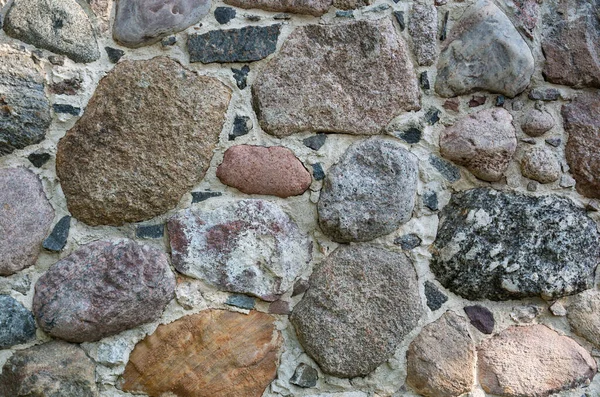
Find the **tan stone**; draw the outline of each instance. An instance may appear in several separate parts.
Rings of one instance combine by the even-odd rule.
[[[569,306],[567,315],[569,323],[575,332],[586,339],[600,349],[600,292],[593,290],[588,290],[576,296],[572,304]]]
[[[303,14],[309,14],[315,16],[320,16],[326,13],[328,9],[332,4],[332,0],[224,0],[224,3],[234,6],[247,9],[252,9],[254,8],[277,12],[287,12]]]

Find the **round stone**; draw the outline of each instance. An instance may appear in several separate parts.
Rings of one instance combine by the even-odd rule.
[[[561,174],[561,169],[559,161],[555,154],[550,150],[539,147],[535,147],[525,152],[521,161],[521,173],[527,178],[532,179],[541,183],[551,183],[557,181]]]
[[[522,130],[528,135],[533,137],[537,137],[542,135],[554,127],[555,121],[551,114],[545,111],[537,109],[532,109],[526,116],[522,122],[521,125]]]

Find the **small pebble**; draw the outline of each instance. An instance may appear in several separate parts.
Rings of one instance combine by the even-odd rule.
[[[164,224],[158,224],[156,225],[138,225],[136,228],[136,237],[144,239],[153,239],[162,238],[164,234]]]
[[[471,324],[481,332],[485,334],[492,334],[494,329],[495,322],[493,314],[490,310],[480,305],[464,306],[464,310],[470,320]]]
[[[70,225],[71,217],[67,215],[60,219],[54,227],[51,233],[44,241],[42,245],[44,249],[54,252],[60,252],[65,246],[67,242],[70,229]]]
[[[107,54],[108,58],[110,62],[116,64],[125,54],[124,50],[117,49],[110,47],[105,47],[105,50]]]
[[[553,315],[557,316],[562,317],[566,316],[567,312],[566,308],[558,301],[557,301],[551,305],[549,309]]]
[[[434,108],[430,108],[425,115],[425,119],[428,124],[431,125],[435,125],[440,119],[440,113],[441,113],[438,109]]]
[[[169,47],[175,45],[177,42],[177,37],[175,36],[168,36],[170,37],[166,37],[161,40],[161,45],[164,47]]]
[[[534,181],[530,181],[527,186],[527,190],[533,192],[537,191],[537,190],[539,183]]]
[[[427,305],[431,311],[435,311],[441,308],[444,303],[448,301],[448,297],[442,292],[437,288],[435,284],[429,281],[425,281],[424,286],[424,290],[427,301]]]
[[[301,279],[295,282],[293,289],[292,296],[293,297],[302,294],[308,290],[310,285],[308,281],[308,280]]]
[[[400,27],[400,30],[403,31],[405,30],[406,24],[405,26],[404,12],[400,11],[394,11],[393,13],[395,18],[398,23]]]
[[[591,199],[586,206],[586,210],[596,212],[600,211],[600,201],[595,199]]]
[[[427,71],[425,71],[420,74],[419,80],[421,88],[425,90],[429,90],[430,88],[430,84]]]
[[[316,163],[312,165],[313,171],[313,176],[315,180],[319,181],[324,179],[325,178],[325,174],[323,169],[320,163]]]
[[[505,97],[502,95],[500,95],[496,97],[496,100],[495,105],[499,107],[503,106],[505,103]]]
[[[320,134],[306,138],[303,140],[303,144],[313,150],[318,151],[325,143],[328,135],[324,134],[320,133]]]
[[[231,20],[235,18],[236,14],[236,13],[235,9],[228,7],[217,7],[214,12],[214,16],[216,21],[221,25],[229,23]]]
[[[39,168],[41,167],[50,160],[51,156],[50,154],[46,153],[32,153],[28,155],[28,159],[35,167]]]
[[[245,295],[239,294],[229,296],[225,304],[231,306],[237,307],[243,309],[250,310],[254,309],[255,305],[255,299],[251,297]]]
[[[547,144],[551,146],[556,147],[560,146],[562,142],[562,139],[558,137],[553,137],[555,138],[547,138],[545,141]]]
[[[403,250],[411,250],[421,245],[422,240],[421,239],[418,235],[414,234],[406,234],[408,235],[401,236],[395,239],[394,242],[395,245],[399,245]]]
[[[202,191],[204,192],[192,192],[192,203],[196,203],[204,201],[214,197],[218,197],[222,195],[222,193],[220,192]]]
[[[247,134],[251,131],[252,127],[252,122],[249,117],[245,116],[236,115],[234,119],[233,127],[232,131],[227,138],[231,141],[239,137]]]
[[[244,65],[241,69],[238,69],[232,68],[233,76],[236,81],[236,83],[237,87],[241,90],[245,89],[247,85],[247,78],[248,74],[250,71],[250,69],[248,65]]]
[[[487,99],[487,97],[483,96],[473,96],[471,100],[469,101],[468,106],[471,108],[481,106],[486,103]]]
[[[290,383],[297,386],[304,388],[311,388],[316,386],[318,379],[318,374],[317,370],[307,364],[301,363],[297,367],[293,375],[290,379]]]
[[[561,187],[566,188],[570,188],[575,186],[576,182],[574,178],[569,175],[565,174],[561,177],[559,184]]]

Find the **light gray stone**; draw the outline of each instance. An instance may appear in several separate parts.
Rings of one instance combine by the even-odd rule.
[[[430,66],[435,62],[437,54],[437,8],[432,4],[428,4],[422,0],[420,1],[415,1],[412,6],[408,30],[412,38],[413,51],[419,65],[424,66]]]
[[[551,114],[545,111],[537,109],[533,109],[525,116],[521,124],[522,130],[528,135],[534,137],[542,136],[546,132],[553,128],[555,124],[554,119]]]
[[[544,184],[554,182],[558,180],[561,174],[561,170],[559,161],[556,155],[551,150],[540,147],[534,147],[525,152],[521,161],[521,170],[523,175],[527,178],[532,179]]]
[[[593,290],[589,290],[577,295],[568,308],[568,321],[575,333],[586,339],[600,349],[600,292]]]

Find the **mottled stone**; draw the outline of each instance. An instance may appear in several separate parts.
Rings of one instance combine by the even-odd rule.
[[[36,327],[33,314],[21,304],[9,295],[0,295],[0,349],[5,349],[12,346],[28,342],[35,339],[36,331]]]
[[[487,97],[485,96],[473,96],[471,100],[468,102],[468,106],[471,108],[477,107],[481,106],[485,104],[487,100]]]
[[[271,381],[275,379],[279,358],[279,352],[283,339],[276,327],[272,316],[252,310],[248,315],[221,310],[206,310],[197,314],[184,317],[167,325],[159,325],[156,331],[137,344],[131,355],[123,376],[123,390],[131,392],[144,392],[152,396],[165,395],[175,391],[179,397],[213,397],[217,396],[240,397],[260,397]]]
[[[561,95],[557,89],[553,88],[535,88],[530,91],[528,95],[529,99],[535,100],[548,101],[555,101],[559,99]]]
[[[315,16],[320,16],[326,13],[328,9],[332,4],[332,0],[250,0],[224,0],[225,4],[247,9],[253,9],[253,8],[276,12],[286,12],[302,14],[307,14]]]
[[[402,131],[398,132],[396,136],[408,143],[412,144],[417,143],[421,140],[422,134],[422,133],[421,129],[414,127],[410,127],[404,131]]]
[[[422,202],[424,206],[432,211],[437,211],[439,208],[439,202],[437,194],[435,191],[425,191],[422,196]]]
[[[541,307],[533,305],[522,306],[514,307],[510,314],[510,318],[516,323],[527,324],[532,322],[544,311]]]
[[[253,295],[268,301],[273,301],[292,287],[295,279],[306,267],[311,257],[311,243],[294,222],[278,205],[262,200],[242,200],[211,211],[206,211],[199,209],[190,209],[183,211],[168,221],[168,229],[171,246],[173,264],[180,273],[203,280],[223,290]]]
[[[435,284],[429,281],[425,281],[424,286],[424,290],[427,302],[427,305],[431,311],[435,311],[441,308],[444,303],[447,302],[448,298],[444,293],[439,290]]]
[[[78,77],[74,77],[72,78],[63,80],[53,84],[49,87],[51,92],[58,95],[77,95],[81,88],[82,80]]]
[[[569,307],[567,312],[569,324],[576,333],[586,339],[600,349],[600,292],[593,290],[588,290],[576,296]]]
[[[138,225],[136,228],[136,237],[144,239],[156,239],[164,237],[164,224],[157,224],[155,225]]]
[[[81,108],[72,106],[73,105],[65,104],[53,104],[53,111],[58,114],[58,113],[67,114],[74,116],[78,116],[81,112]]]
[[[370,5],[373,0],[333,0],[333,6],[339,9],[346,10],[348,10],[360,8],[365,6]]]
[[[561,170],[559,161],[556,155],[551,150],[541,147],[534,147],[525,152],[521,160],[521,173],[527,178],[532,179],[541,183],[551,183],[557,181],[561,174]]]
[[[241,90],[245,89],[247,85],[247,78],[248,74],[250,71],[250,69],[248,65],[244,65],[241,69],[232,68],[233,76],[236,81],[236,83],[237,87]]]
[[[391,233],[411,218],[415,202],[418,174],[417,158],[396,142],[378,136],[352,144],[340,161],[330,169],[323,186],[318,204],[319,223],[322,230],[334,240],[339,242],[366,241]]]
[[[594,221],[587,216],[584,209],[576,207],[570,200],[553,195],[533,196],[510,192],[500,192],[485,187],[453,194],[449,204],[441,211],[437,237],[432,247],[431,269],[443,286],[468,299],[507,300],[535,296],[551,299],[580,292],[591,287],[600,250],[598,231]]]
[[[507,169],[516,150],[517,142],[515,129],[512,123],[512,117],[509,112],[502,108],[492,108],[483,110],[459,120],[452,126],[447,128],[441,133],[439,142],[441,155],[459,165],[465,166],[472,173],[479,178],[488,181],[498,181]]]
[[[44,241],[42,245],[46,249],[50,251],[57,252],[61,251],[66,245],[70,229],[70,225],[71,217],[67,215],[61,218],[54,227],[51,233]]]
[[[522,327],[510,327],[499,334],[483,342],[478,349],[479,380],[484,390],[488,393],[505,397],[515,397],[528,396],[545,397],[557,392],[574,388],[584,384],[593,378],[597,370],[596,362],[590,354],[573,340],[554,331],[543,325],[533,325]]]
[[[521,31],[525,33],[528,38],[533,39],[533,32],[538,23],[538,19],[540,4],[537,0],[505,0],[504,2],[508,7],[516,21],[516,25]]]
[[[124,50],[117,49],[110,47],[105,47],[105,50],[107,54],[109,61],[116,64],[125,54]]]
[[[302,294],[308,290],[310,286],[309,282],[308,280],[300,279],[295,283],[293,288],[292,297]]]
[[[81,247],[65,258],[58,262],[42,275],[36,284],[33,302],[33,310],[40,328],[52,336],[73,342],[95,341],[145,323],[157,320],[168,303],[174,297],[175,279],[170,269],[167,257],[163,252],[145,245],[141,245],[131,240],[106,240],[89,243]]]
[[[523,131],[528,135],[534,137],[542,136],[546,132],[553,128],[555,124],[554,119],[551,114],[545,111],[537,109],[534,109],[527,113],[527,114],[521,123],[521,127]]]
[[[450,162],[440,157],[430,153],[429,159],[429,163],[448,181],[452,183],[456,182],[461,179],[461,174],[459,169],[454,165]]]
[[[416,274],[412,265],[405,256],[368,245],[341,245],[321,263],[317,265],[310,278],[310,288],[294,308],[290,319],[295,328],[300,342],[306,351],[319,365],[324,372],[335,376],[347,378],[366,375],[390,358],[403,339],[417,324],[423,311],[419,295]]]
[[[269,306],[268,312],[271,314],[285,315],[289,315],[291,312],[290,304],[288,301],[282,300],[278,300],[276,301],[271,303]]]
[[[297,386],[304,388],[311,388],[316,386],[318,379],[318,373],[316,369],[306,364],[302,363],[297,366],[293,375],[290,379],[290,383]]]
[[[319,181],[324,179],[325,177],[325,173],[320,163],[316,163],[312,165],[313,171],[313,176],[315,180]]]
[[[215,78],[200,76],[185,69],[178,63],[166,57],[158,57],[147,61],[122,61],[102,80],[88,104],[84,114],[59,142],[56,158],[57,174],[66,197],[69,210],[74,217],[90,225],[117,225],[149,219],[175,207],[183,195],[201,179],[209,166],[222,127],[232,91]]]
[[[417,62],[421,66],[431,66],[435,62],[437,54],[437,19],[437,9],[433,4],[429,4],[424,1],[416,1],[412,5],[408,30],[412,38],[413,49]]]
[[[217,7],[214,12],[214,16],[216,21],[220,24],[226,24],[230,22],[231,20],[235,18],[236,14],[236,13],[235,9],[228,7]]]
[[[471,306],[465,306],[464,309],[465,312],[469,318],[471,324],[480,331],[485,334],[492,334],[494,329],[495,322],[493,314],[490,310],[483,306],[479,305],[473,305]]]
[[[431,108],[425,113],[424,117],[426,122],[430,125],[434,125],[440,120],[440,116],[441,112],[437,109],[435,108]]]
[[[396,32],[390,19],[376,21],[361,21],[330,25],[309,25],[296,28],[287,39],[279,52],[258,75],[252,87],[254,106],[261,126],[267,133],[280,137],[306,131],[373,135],[381,133],[385,126],[400,113],[420,109],[420,92],[415,72],[404,41]]]

